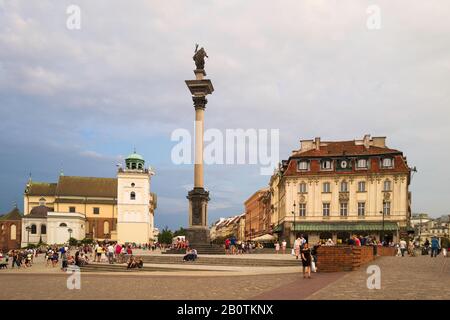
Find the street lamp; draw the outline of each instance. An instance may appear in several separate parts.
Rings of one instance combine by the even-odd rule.
[[[31,229],[31,228],[32,227],[28,226],[25,228],[27,232],[27,245],[29,245],[29,236]]]
[[[383,210],[379,212],[382,214],[382,228],[381,239],[380,239],[382,243],[383,246],[384,236],[384,207]]]
[[[71,236],[71,235],[73,231],[70,227],[68,230],[69,234],[69,242],[72,237]]]
[[[294,217],[294,242],[296,238],[296,223],[295,206],[296,208],[295,199],[293,205],[293,209],[292,213]]]

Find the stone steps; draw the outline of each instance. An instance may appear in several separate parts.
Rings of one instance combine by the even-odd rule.
[[[153,266],[149,267],[144,265],[144,267],[140,269],[139,268],[129,269],[126,268],[126,264],[91,264],[81,267],[81,272],[126,272],[130,273],[143,272],[168,271],[201,271],[197,269],[189,269],[173,268],[155,267]]]
[[[256,267],[263,266],[277,266],[281,267],[300,266],[300,261],[295,259],[290,260],[280,259],[263,259],[241,258],[226,258],[204,257],[200,256],[197,260],[193,262],[189,262],[190,264],[207,265],[235,266],[252,266]],[[151,264],[182,264],[183,262],[181,256],[173,256],[162,255],[158,256],[142,256],[144,263]]]

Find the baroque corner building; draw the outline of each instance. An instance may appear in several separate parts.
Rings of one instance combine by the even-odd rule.
[[[38,182],[29,180],[24,193],[24,213],[21,230],[22,246],[32,243],[44,242],[50,244],[59,244],[67,242],[70,236],[79,240],[86,238],[91,238],[98,241],[106,240],[139,244],[155,242],[154,212],[157,206],[157,199],[156,194],[150,192],[150,182],[153,172],[145,166],[145,161],[142,156],[134,152],[125,159],[125,167],[119,166],[116,178],[85,177],[60,175],[57,183]]]
[[[282,162],[279,168],[270,180],[269,186],[270,190],[271,232],[277,233],[279,239],[286,239],[291,245],[297,235],[302,234],[312,243],[332,238],[335,243],[344,243],[353,235],[372,236],[378,240],[397,241],[403,236],[407,235],[411,213],[411,195],[409,190],[411,171],[402,152],[386,146],[385,137],[371,137],[367,134],[363,139],[350,141],[321,141],[320,137],[313,140],[302,140],[300,149],[293,151],[290,157]]]

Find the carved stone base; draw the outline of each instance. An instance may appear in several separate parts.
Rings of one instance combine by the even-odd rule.
[[[189,192],[187,197],[189,200],[190,205],[190,209],[189,216],[190,214],[189,225],[191,227],[207,227],[207,204],[209,200],[209,192],[203,188],[199,187],[194,187],[194,189]]]
[[[189,242],[190,245],[195,247],[196,244],[210,244],[210,232],[209,228],[205,227],[203,228],[199,228],[191,227],[193,228],[188,228],[186,232],[186,238]]]

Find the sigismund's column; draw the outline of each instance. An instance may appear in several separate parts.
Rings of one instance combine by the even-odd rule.
[[[207,204],[210,199],[209,192],[205,190],[204,185],[203,162],[203,148],[204,126],[204,114],[207,102],[206,96],[214,91],[211,81],[203,77],[207,75],[204,69],[204,57],[207,57],[206,53],[202,47],[199,51],[197,45],[194,57],[193,58],[197,67],[194,71],[196,78],[195,80],[187,80],[185,81],[192,95],[195,111],[195,152],[194,175],[194,188],[188,192],[189,206],[189,226],[187,230],[187,238],[191,244],[209,243],[210,239],[210,234],[208,226],[207,211]]]

